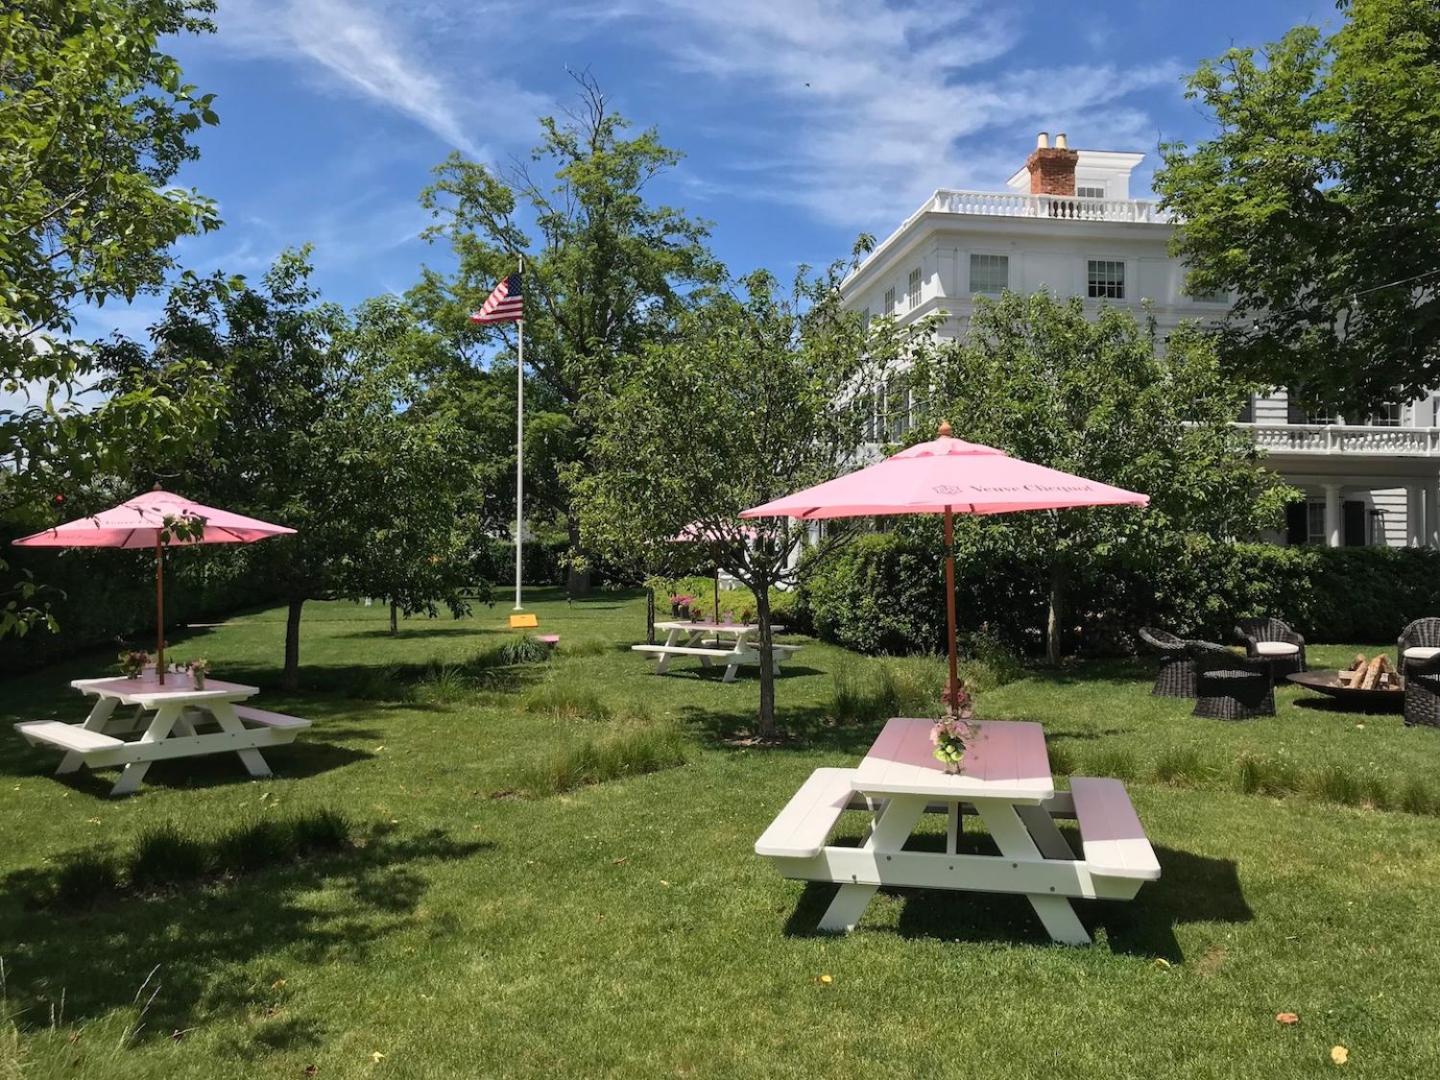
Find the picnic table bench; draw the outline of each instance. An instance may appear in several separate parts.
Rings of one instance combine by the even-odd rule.
[[[859,768],[817,768],[756,842],[755,853],[773,860],[784,877],[840,884],[839,891],[818,925],[824,931],[852,930],[880,886],[949,889],[1024,895],[1055,942],[1088,945],[1091,939],[1071,907],[1070,898],[1129,900],[1145,882],[1159,879],[1161,869],[1122,783],[1115,779],[1072,777],[1069,792],[1055,792],[1040,724],[995,721],[976,724],[959,774],[950,774],[931,755],[930,720],[897,718],[889,720]],[[926,812],[943,812],[949,817],[944,853],[903,850],[914,828]],[[864,810],[872,815],[868,836],[860,847],[827,845],[828,837],[846,810]],[[999,855],[960,854],[957,849],[963,814],[979,815],[998,849]],[[1081,849],[1078,855],[1055,823],[1056,818],[1077,820]]]
[[[153,761],[234,751],[251,776],[263,777],[272,775],[260,749],[292,742],[299,731],[310,726],[311,721],[239,704],[258,693],[258,688],[208,679],[204,689],[195,689],[183,676],[162,686],[151,673],[140,678],[75,679],[70,686],[97,699],[81,725],[52,721],[17,722],[14,729],[33,746],[47,746],[64,752],[56,776],[74,772],[83,766],[94,769],[120,765],[123,772],[109,794],[119,796],[135,792]],[[144,729],[137,741],[120,737]],[[116,715],[121,706],[133,707],[131,713]]]
[[[679,656],[699,657],[702,666],[709,667],[714,662],[722,662],[727,666],[722,682],[733,682],[740,666],[760,664],[759,645],[753,638],[759,633],[759,625],[753,624],[669,621],[656,623],[656,628],[667,631],[665,643],[633,645],[631,650],[652,655],[658,659],[656,674],[666,674],[671,658]],[[791,658],[801,647],[797,645],[772,644],[772,670],[779,675],[783,662]],[[772,626],[772,633],[784,632],[784,626]]]

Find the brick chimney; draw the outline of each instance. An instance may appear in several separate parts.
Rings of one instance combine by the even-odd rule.
[[[1078,152],[1068,149],[1068,142],[1064,133],[1057,134],[1055,148],[1050,148],[1048,133],[1042,132],[1037,138],[1036,148],[1027,159],[1026,167],[1030,175],[1030,194],[1075,196],[1075,178]]]

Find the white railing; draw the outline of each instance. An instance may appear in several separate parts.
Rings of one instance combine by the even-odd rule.
[[[934,193],[924,211],[974,215],[1039,218],[1099,222],[1167,223],[1170,218],[1156,202],[1143,200],[1082,198],[1067,196],[941,189]]]
[[[1258,447],[1272,452],[1318,454],[1356,454],[1378,456],[1440,456],[1440,427],[1417,428],[1372,426],[1243,423],[1236,426],[1251,432]]]

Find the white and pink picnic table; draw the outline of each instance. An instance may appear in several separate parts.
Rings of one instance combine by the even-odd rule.
[[[33,746],[47,746],[64,752],[56,775],[74,772],[82,766],[94,769],[120,765],[123,771],[109,794],[117,797],[135,792],[153,761],[234,751],[251,777],[266,777],[272,774],[260,750],[292,742],[299,731],[311,725],[307,720],[241,705],[260,691],[255,687],[208,678],[203,689],[196,689],[188,675],[171,672],[162,685],[152,669],[137,678],[75,679],[70,687],[96,699],[86,719],[78,725],[49,720],[17,723],[14,728]]]
[[[759,665],[758,624],[708,621],[665,621],[656,623],[656,629],[666,631],[664,643],[634,645],[631,650],[649,654],[657,658],[656,674],[666,674],[672,659],[679,657],[699,658],[702,667],[723,664],[727,667],[722,682],[733,682],[741,665]],[[772,644],[772,670],[779,675],[782,663],[799,650],[800,646]],[[783,633],[786,627],[772,625],[772,634]]]
[[[757,854],[772,859],[785,877],[840,885],[818,928],[828,931],[851,931],[880,887],[963,890],[1024,896],[1055,942],[1079,945],[1091,940],[1069,902],[1074,898],[1129,900],[1145,882],[1159,879],[1160,866],[1122,784],[1114,779],[1071,777],[1069,791],[1056,791],[1041,724],[997,721],[974,722],[960,771],[954,774],[932,756],[931,719],[891,718],[857,768],[817,768],[754,845]],[[905,849],[926,811],[947,814],[948,826],[943,851]],[[859,846],[826,843],[845,810],[862,810],[870,815],[868,834]],[[978,815],[994,844],[997,854],[960,853],[958,843],[964,815]],[[1078,821],[1081,851],[1078,855],[1055,822],[1068,817]]]

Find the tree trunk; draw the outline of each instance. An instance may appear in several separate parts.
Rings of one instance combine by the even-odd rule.
[[[566,588],[569,599],[588,596],[591,590],[591,572],[587,569],[578,571],[572,564],[567,570]],[[580,538],[578,521],[572,516],[567,519],[567,531],[570,548],[573,552],[580,552]]]
[[[292,598],[289,602],[286,629],[284,670],[282,676],[282,688],[292,691],[298,689],[298,675],[301,617],[304,598]]]
[[[768,583],[762,583],[752,587],[759,626],[759,657],[760,695],[758,719],[758,733],[761,738],[769,739],[774,738],[777,732],[775,718],[775,683],[773,665],[771,614],[768,592]]]
[[[1052,563],[1050,581],[1046,641],[1047,662],[1052,666],[1058,666],[1061,660],[1062,642],[1062,621],[1064,617],[1064,596],[1065,574],[1062,560],[1057,557]]]
[[[398,605],[393,601],[391,601],[389,614],[390,624],[390,634],[394,636],[398,635]]]
[[[656,644],[655,620],[656,608],[655,592],[653,588],[647,587],[646,634],[647,644]]]

